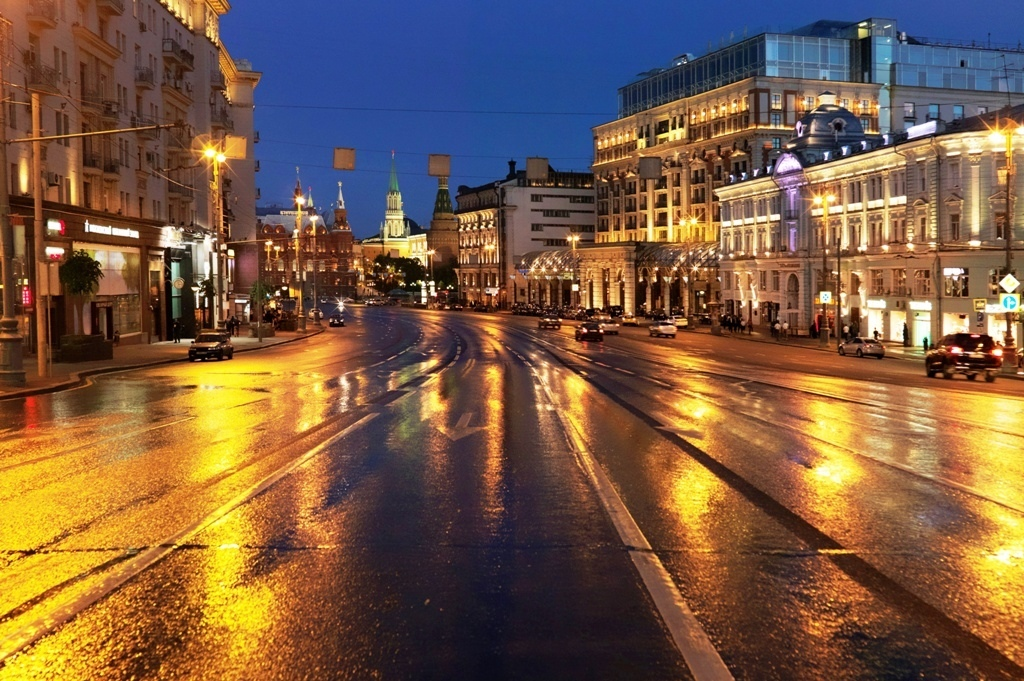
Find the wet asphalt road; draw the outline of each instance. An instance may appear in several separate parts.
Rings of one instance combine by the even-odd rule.
[[[634,328],[600,343],[575,343],[570,328],[539,331],[533,318],[359,307],[344,328],[226,362],[172,365],[104,377],[81,389],[0,404],[0,679],[9,678],[515,678],[687,679],[1024,678],[1024,504],[1020,382],[928,381],[916,363],[845,358],[789,347],[688,333],[659,341]]]

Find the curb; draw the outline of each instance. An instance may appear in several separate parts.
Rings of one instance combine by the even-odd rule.
[[[80,386],[85,384],[87,378],[98,375],[131,371],[156,366],[189,361],[187,356],[164,359],[160,359],[127,365],[114,365],[90,369],[79,372],[70,372],[68,380],[53,384],[36,388],[31,388],[0,394],[0,402],[10,400],[58,392]],[[309,331],[306,334],[264,345],[235,350],[236,353],[254,352],[307,339],[307,338],[324,333],[324,328],[319,330]]]

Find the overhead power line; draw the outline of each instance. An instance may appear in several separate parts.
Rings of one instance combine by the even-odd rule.
[[[365,112],[421,113],[446,114],[491,115],[551,116],[599,116],[615,118],[615,114],[607,112],[567,112],[474,110],[400,108],[374,107],[359,107],[285,104],[275,104],[257,103],[256,107],[277,108],[296,110],[356,111]]]

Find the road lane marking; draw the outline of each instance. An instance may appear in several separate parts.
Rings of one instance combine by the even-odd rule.
[[[13,655],[21,651],[57,629],[128,581],[166,557],[188,538],[215,524],[237,508],[243,505],[298,469],[335,442],[351,434],[374,419],[378,414],[370,413],[290,462],[218,508],[196,523],[163,540],[158,544],[138,552],[130,549],[126,555],[135,555],[111,571],[99,584],[77,597],[66,602],[56,604],[56,608],[10,635],[0,643],[0,667]]]
[[[667,570],[654,551],[604,471],[593,457],[587,448],[578,425],[564,410],[555,409],[554,413],[560,422],[569,442],[620,538],[625,546],[674,642],[697,681],[731,681],[733,677],[700,624],[682,597]],[[550,404],[558,405],[547,383],[536,376]]]

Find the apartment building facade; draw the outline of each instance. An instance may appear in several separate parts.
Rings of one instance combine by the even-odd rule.
[[[219,21],[231,9],[228,0],[0,0],[3,68],[0,76],[6,97],[7,185],[16,245],[11,263],[16,275],[19,326],[31,350],[43,329],[51,347],[58,347],[62,334],[119,334],[121,344],[170,338],[171,324],[178,319],[186,335],[194,333],[200,318],[197,309],[209,308],[208,319],[221,321],[236,311],[234,244],[256,236],[253,143],[253,95],[260,76],[247,61],[233,59],[220,38]],[[85,301],[64,296],[52,275],[65,253],[86,249],[105,271],[97,293]],[[215,295],[208,298],[196,293],[203,281],[213,284]],[[34,320],[41,310],[48,311],[43,326]],[[33,256],[39,240],[44,258]]]
[[[543,158],[527,159],[527,170],[516,170],[515,161],[509,161],[509,173],[505,178],[477,187],[460,186],[457,191],[455,215],[458,225],[458,266],[459,294],[464,301],[503,309],[515,303],[523,303],[535,298],[529,287],[538,285],[527,280],[528,263],[541,253],[565,248],[574,249],[593,242],[595,220],[593,176],[589,173],[555,171]],[[561,297],[555,290],[572,286],[570,277],[564,270],[561,277],[550,280],[550,298]]]

